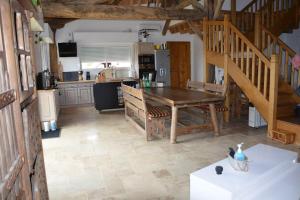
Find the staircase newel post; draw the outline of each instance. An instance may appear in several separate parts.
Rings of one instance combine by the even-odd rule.
[[[208,18],[206,17],[204,17],[203,22],[203,44],[204,54],[203,58],[204,66],[204,82],[207,82],[209,79],[209,64],[207,62],[207,52],[208,48],[207,46],[209,37],[208,28]]]
[[[234,25],[238,24],[237,23],[237,19],[236,6],[236,0],[231,0],[231,20]]]
[[[225,105],[228,109],[230,107],[230,103],[229,86],[229,79],[228,68],[229,50],[229,16],[226,14],[224,17],[224,84],[226,87],[228,92],[226,94],[225,101]],[[229,111],[226,111],[224,114],[224,120],[227,122],[229,122],[230,114],[229,116]]]
[[[269,96],[268,123],[268,136],[271,137],[272,137],[272,130],[276,129],[276,125],[277,107],[278,87],[278,83],[279,67],[279,60],[277,55],[272,55],[271,59],[270,68],[270,85]]]
[[[255,20],[254,35],[255,33],[254,38],[256,47],[260,50],[262,49],[262,25],[261,16],[261,12],[256,12],[255,15]]]

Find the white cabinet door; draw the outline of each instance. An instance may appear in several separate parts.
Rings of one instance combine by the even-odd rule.
[[[78,104],[90,104],[91,102],[91,91],[90,87],[81,87],[79,88],[78,89]]]
[[[94,98],[93,85],[91,87],[91,103],[94,103]]]
[[[59,102],[60,106],[64,106],[66,104],[65,100],[66,101],[64,88],[60,88],[59,91]]]
[[[65,94],[65,104],[68,105],[73,105],[78,104],[78,93],[77,88],[65,88],[64,92]]]
[[[38,90],[39,111],[41,122],[46,121],[57,120],[58,114],[56,97],[58,96],[57,91],[58,90]]]
[[[58,89],[57,91],[56,89],[54,93],[55,95],[55,99],[56,113],[56,117],[57,119],[59,114],[60,108],[60,97]]]

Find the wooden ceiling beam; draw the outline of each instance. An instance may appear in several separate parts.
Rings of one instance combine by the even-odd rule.
[[[125,20],[168,20],[166,19],[175,20],[196,20],[204,18],[204,13],[194,10],[186,10],[154,8],[143,7],[127,6],[105,5],[79,5],[56,3],[43,3],[43,9],[44,17],[51,18],[88,19],[102,19]]]
[[[191,5],[192,0],[183,0],[179,2],[177,2],[179,3],[175,5],[175,1],[173,1],[173,3],[172,7],[175,7],[175,9],[183,9],[188,6]],[[162,35],[166,35],[167,32],[170,24],[171,20],[166,20],[162,33]]]
[[[205,8],[206,7],[201,4],[196,0],[191,0],[191,4],[195,10],[196,9],[197,9],[201,11],[202,12],[206,13],[207,11],[207,9]]]
[[[162,33],[163,36],[166,35],[167,31],[168,31],[171,20],[166,20],[165,24],[163,28]]]
[[[216,3],[214,12],[213,19],[217,19],[219,17],[221,9],[223,5],[225,0],[216,0]]]
[[[187,20],[187,23],[192,31],[200,37],[200,39],[203,39],[203,35],[199,27],[197,27],[197,23],[194,22],[190,20]]]
[[[60,18],[44,18],[44,22],[49,24],[49,25],[53,31],[54,32],[58,29],[62,28],[66,25],[65,24],[75,20],[77,19]]]
[[[119,0],[83,0],[85,1],[81,0],[62,0],[64,1],[60,0],[42,0],[42,4],[45,5],[43,4],[54,3],[60,3],[68,5],[70,4],[77,5],[99,5],[108,4],[112,4],[117,3],[115,2]]]

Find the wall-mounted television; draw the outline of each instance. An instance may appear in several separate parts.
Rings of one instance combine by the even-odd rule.
[[[58,43],[59,52],[59,56],[62,57],[77,57],[77,44],[75,43],[71,43],[71,42],[69,43]]]

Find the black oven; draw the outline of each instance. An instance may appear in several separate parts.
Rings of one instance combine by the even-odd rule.
[[[139,55],[138,59],[139,63],[139,68],[142,69],[154,69],[155,67],[154,54],[141,54],[143,55]]]

